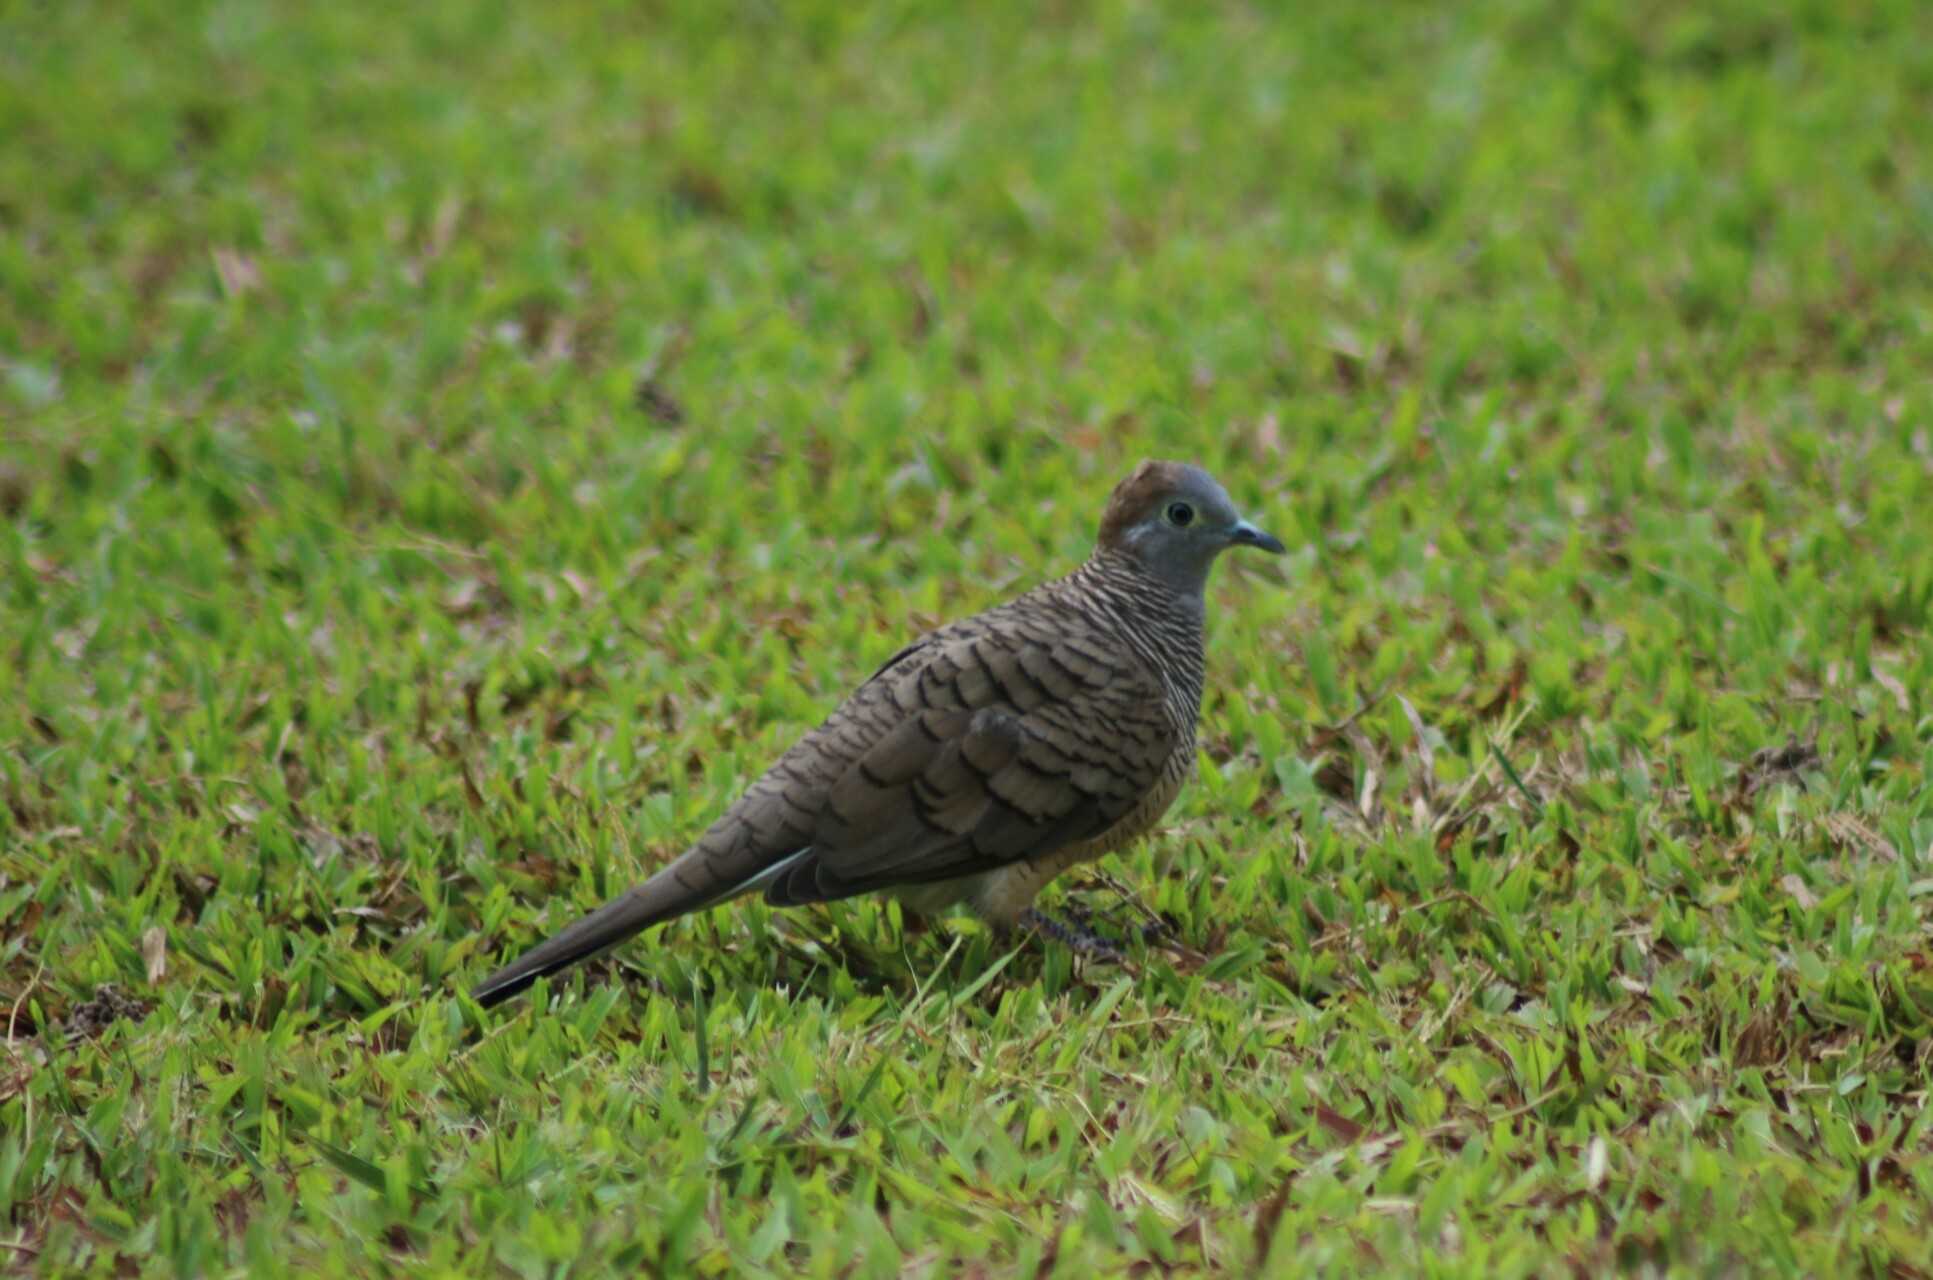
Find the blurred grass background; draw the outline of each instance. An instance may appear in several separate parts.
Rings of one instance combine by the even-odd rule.
[[[38,1270],[896,1273],[1423,1269],[1485,1276],[1616,1269],[1927,1274],[1932,725],[1933,11],[1918,3],[1217,5],[74,3],[0,6],[0,1004],[11,1011],[0,1089],[0,1251]],[[499,958],[672,856],[764,763],[917,629],[1005,597],[1084,556],[1109,485],[1143,456],[1197,459],[1293,548],[1284,568],[1226,565],[1213,593],[1202,771],[1161,835],[1070,888],[1099,907],[1130,891],[1180,930],[1117,971],[863,902],[782,915],[744,904],[673,925],[557,991],[485,1019],[455,994]]]

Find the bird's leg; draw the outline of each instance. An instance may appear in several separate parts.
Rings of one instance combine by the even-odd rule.
[[[1084,926],[1098,920],[1123,936],[1132,935],[1138,936],[1143,945],[1154,945],[1174,939],[1174,930],[1162,916],[1148,907],[1126,888],[1109,880],[1106,886],[1113,890],[1117,900],[1112,908],[1101,913],[1081,902],[1070,902],[1065,911],[1071,918]],[[1127,916],[1139,916],[1138,921],[1130,920]]]
[[[1104,960],[1118,960],[1121,954],[1115,944],[1080,921],[1066,922],[1035,908],[1028,908],[1019,915],[1017,922],[1019,926],[1061,943],[1076,953]]]

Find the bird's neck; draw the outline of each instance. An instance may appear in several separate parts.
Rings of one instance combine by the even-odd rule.
[[[1099,548],[1078,572],[1098,579],[1125,583],[1143,608],[1176,614],[1190,620],[1198,631],[1205,620],[1205,588],[1209,564],[1173,566],[1160,571],[1130,553],[1112,548]]]
[[[1205,606],[1200,588],[1182,589],[1131,557],[1109,549],[1101,549],[1062,583],[1075,589],[1084,607],[1104,616],[1122,640],[1134,650],[1161,681],[1177,723],[1192,738],[1205,678],[1204,630]]]

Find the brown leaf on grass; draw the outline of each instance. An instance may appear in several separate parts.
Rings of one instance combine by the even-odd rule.
[[[728,217],[732,213],[733,199],[725,184],[716,174],[694,165],[687,164],[679,169],[670,182],[670,194],[675,203],[690,214],[709,217]]]
[[[252,258],[241,251],[230,246],[218,246],[211,250],[211,258],[224,295],[232,299],[243,297],[260,287],[260,273]]]
[[[1477,707],[1477,715],[1484,719],[1494,718],[1519,697],[1527,677],[1527,664],[1520,656],[1512,665],[1502,685],[1492,697]]]
[[[1364,1126],[1352,1120],[1324,1104],[1317,1103],[1314,1108],[1315,1117],[1320,1125],[1327,1131],[1347,1142],[1356,1142],[1361,1140],[1367,1131]]]
[[[9,938],[17,936],[32,936],[43,914],[43,907],[37,900],[29,899],[21,908],[16,916],[6,922],[4,930],[0,930],[0,938]]]
[[[466,798],[473,809],[480,811],[487,809],[488,805],[472,775],[466,759],[459,758],[458,763]]]
[[[1892,695],[1898,710],[1904,714],[1911,714],[1911,700],[1907,689],[1899,679],[1883,669],[1876,662],[1871,664],[1870,669],[1873,679]]]
[[[4,1103],[23,1092],[34,1078],[33,1070],[22,1062],[17,1056],[9,1061],[14,1070],[0,1075],[0,1103]]]
[[[1802,879],[1795,873],[1789,873],[1781,878],[1780,884],[1799,905],[1802,909],[1809,911],[1815,908],[1819,901]]]
[[[1279,420],[1273,411],[1264,414],[1256,426],[1253,437],[1254,453],[1258,460],[1266,462],[1279,456],[1284,451]]]
[[[1411,702],[1403,695],[1397,693],[1396,698],[1410,725],[1415,737],[1420,770],[1417,779],[1421,798],[1428,807],[1433,809],[1435,793],[1435,765],[1433,749],[1421,717]],[[1430,824],[1427,819],[1418,825],[1426,827]]]
[[[122,1020],[137,1021],[145,1017],[150,1007],[148,1003],[128,997],[112,984],[98,984],[92,999],[73,1007],[68,1014],[64,1024],[67,1037],[71,1040],[96,1038],[116,1022]]]
[[[1755,752],[1739,774],[1739,789],[1747,798],[1780,781],[1802,783],[1804,773],[1821,767],[1823,761],[1816,747],[1816,736],[1802,743],[1793,735],[1788,734],[1787,741],[1781,746],[1763,748]]]
[[[1851,813],[1841,811],[1827,814],[1821,821],[1828,836],[1841,846],[1853,849],[1868,856],[1889,862],[1898,862],[1899,851],[1889,840]]]
[[[1285,1178],[1273,1194],[1259,1204],[1255,1212],[1253,1233],[1255,1241],[1254,1265],[1258,1273],[1269,1256],[1278,1224],[1287,1206],[1293,1183],[1292,1178]]]
[[[1344,349],[1338,346],[1331,346],[1330,352],[1332,372],[1338,384],[1347,391],[1359,390],[1365,379],[1364,361],[1359,351]]]
[[[454,584],[444,595],[442,603],[444,611],[451,618],[460,619],[474,616],[482,612],[484,607],[480,602],[484,586],[477,578],[465,578]]]
[[[156,925],[148,928],[142,935],[141,948],[145,964],[147,980],[150,985],[157,984],[165,977],[167,970],[167,934],[162,926]]]
[[[441,257],[452,243],[465,209],[465,201],[454,193],[448,193],[439,202],[435,210],[422,249],[423,260],[431,261]]]
[[[1322,764],[1312,772],[1312,780],[1319,789],[1333,798],[1346,803],[1354,800],[1356,793],[1355,774],[1348,761],[1339,753],[1326,753]]]
[[[633,390],[633,401],[635,406],[650,419],[662,426],[673,427],[683,424],[687,415],[681,404],[664,385],[654,378],[648,376],[639,379]]]

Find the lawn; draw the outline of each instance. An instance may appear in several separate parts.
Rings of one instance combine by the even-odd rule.
[[[1658,3],[862,5],[21,0],[0,9],[0,1267],[50,1272],[813,1275],[1357,1272],[1933,1274],[1933,8],[1912,0]],[[1201,461],[1291,553],[1228,560],[1213,585],[1199,773],[1156,836],[1051,889],[1048,902],[1173,926],[1112,965],[867,899],[784,913],[747,901],[684,919],[487,1014],[463,993],[498,962],[671,858],[774,756],[911,635],[1076,565],[1113,481],[1149,455]]]

